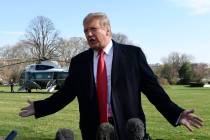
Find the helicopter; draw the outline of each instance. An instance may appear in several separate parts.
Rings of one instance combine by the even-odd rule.
[[[58,64],[58,60],[55,60],[55,61],[48,59],[45,58],[41,59],[37,59],[19,62],[17,63],[13,63],[8,65],[0,66],[0,68],[7,67],[20,64],[37,61],[37,60],[40,62],[36,63],[27,65],[21,73],[19,77],[18,83],[20,87],[18,90],[18,91],[22,91],[24,90],[29,93],[33,92],[32,91],[32,89],[38,89],[42,90],[43,89],[47,89],[48,92],[52,92],[59,89],[63,86],[65,80],[69,73],[68,70],[68,68],[60,68],[62,67]]]
[[[31,93],[31,90],[34,89],[47,89],[48,92],[52,92],[61,88],[64,83],[65,80],[68,75],[68,69],[64,69],[60,67],[61,66],[57,64],[56,61],[52,61],[46,60],[45,61],[41,61],[41,63],[37,64],[31,64],[26,67],[21,74],[19,79],[19,83],[20,87],[19,90],[25,90],[29,93]]]

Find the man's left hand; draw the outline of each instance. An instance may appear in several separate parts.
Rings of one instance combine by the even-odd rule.
[[[193,129],[193,127],[197,128],[201,128],[203,125],[203,120],[194,114],[193,115],[194,111],[195,110],[191,109],[189,110],[185,110],[181,113],[180,117],[179,124],[184,125],[189,131],[193,131],[192,127]]]

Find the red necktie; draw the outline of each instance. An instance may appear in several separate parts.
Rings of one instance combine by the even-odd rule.
[[[104,51],[102,50],[100,51],[99,52],[98,66],[97,71],[97,93],[99,109],[100,119],[100,123],[107,122],[108,122],[108,118],[107,103],[107,97],[108,89],[107,82],[107,78],[106,65],[104,59]]]

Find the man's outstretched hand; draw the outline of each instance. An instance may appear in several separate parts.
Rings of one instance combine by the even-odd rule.
[[[184,125],[189,131],[193,131],[193,127],[197,128],[201,128],[203,125],[203,120],[194,114],[193,115],[194,111],[195,110],[191,109],[189,110],[185,110],[181,113],[180,117],[179,124]]]
[[[35,114],[34,104],[33,101],[28,100],[29,105],[21,109],[20,114],[19,112],[19,116],[23,117],[27,117]]]

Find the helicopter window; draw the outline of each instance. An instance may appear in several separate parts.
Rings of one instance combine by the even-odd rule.
[[[53,75],[53,73],[45,72],[47,73],[34,73],[35,77],[35,79],[52,79]]]
[[[46,70],[54,68],[53,66],[43,65],[36,65],[36,68],[34,69],[39,70]]]

